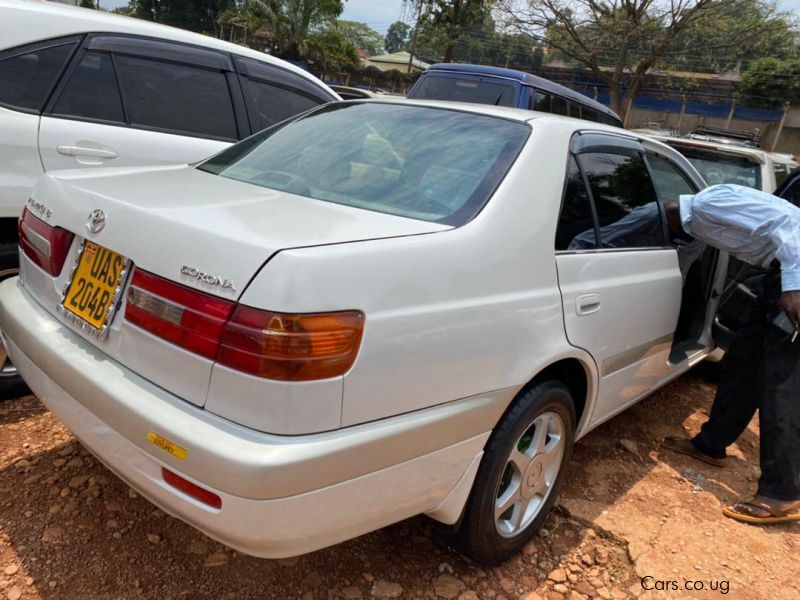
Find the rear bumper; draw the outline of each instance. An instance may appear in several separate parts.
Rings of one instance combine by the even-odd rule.
[[[423,512],[452,515],[462,506],[486,439],[513,394],[513,390],[472,398],[377,422],[321,434],[291,437],[263,434],[232,423],[183,401],[126,369],[69,330],[38,305],[13,278],[0,284],[0,326],[8,353],[33,391],[104,464],[154,503],[220,541],[246,553],[271,558],[296,555],[321,548]],[[210,508],[166,484],[160,475],[163,466],[222,497],[222,509]],[[152,431],[187,449],[182,461],[146,441]]]

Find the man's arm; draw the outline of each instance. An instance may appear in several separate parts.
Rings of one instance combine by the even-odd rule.
[[[774,231],[775,241],[778,245],[776,256],[781,265],[781,277],[782,293],[779,300],[779,307],[784,311],[795,326],[800,326],[800,227],[795,219],[785,219]]]

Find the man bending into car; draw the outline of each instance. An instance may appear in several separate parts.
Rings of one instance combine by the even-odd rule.
[[[745,187],[725,184],[710,187],[693,196],[680,196],[679,208],[673,205],[667,212],[672,227],[681,226],[686,233],[751,265],[767,267],[757,305],[733,338],[723,363],[720,381],[709,419],[695,438],[666,438],[664,447],[719,467],[726,465],[726,450],[745,430],[756,411],[760,410],[760,459],[761,473],[757,494],[750,500],[739,502],[723,510],[724,515],[743,522],[764,524],[800,520],[800,341],[796,332],[800,329],[800,208],[778,197]],[[772,322],[785,313],[790,323],[787,331]]]

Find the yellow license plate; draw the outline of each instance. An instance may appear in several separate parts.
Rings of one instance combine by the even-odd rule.
[[[126,260],[123,256],[96,244],[86,241],[63,300],[63,308],[100,331],[110,321],[118,296],[118,290],[122,283],[122,279],[126,271]]]

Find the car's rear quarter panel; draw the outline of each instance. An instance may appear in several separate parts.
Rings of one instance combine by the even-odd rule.
[[[560,206],[569,137],[575,126],[552,123],[534,125],[529,143],[489,204],[471,223],[453,230],[425,235],[283,251],[271,260],[240,298],[244,304],[288,312],[360,309],[367,315],[363,341],[356,363],[344,379],[341,426],[348,426],[496,390],[521,387],[554,358],[574,350],[566,343],[553,247],[555,227]]]

